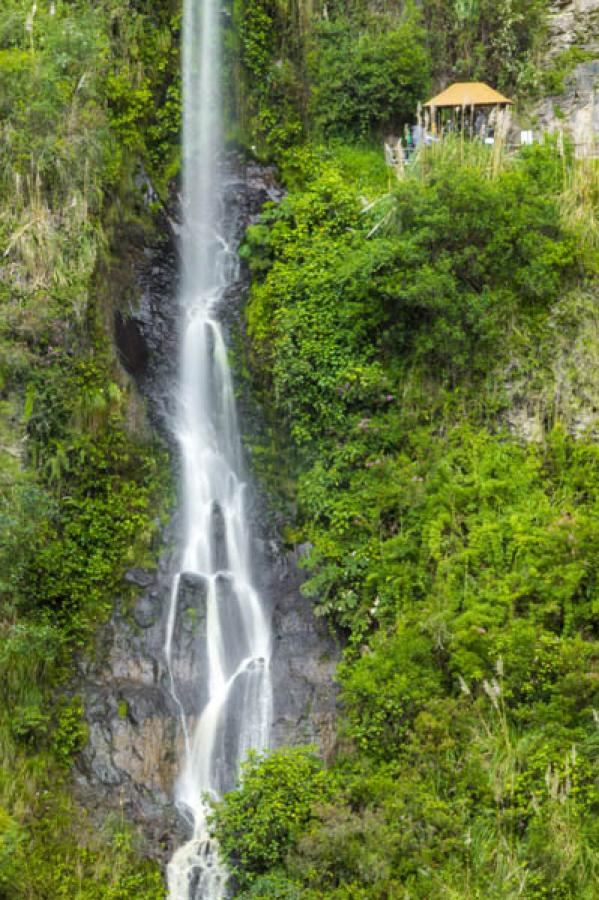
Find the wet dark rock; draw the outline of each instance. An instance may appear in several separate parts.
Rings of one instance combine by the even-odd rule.
[[[311,602],[300,594],[300,587],[305,577],[297,565],[299,557],[298,552],[271,560],[273,574],[279,578],[272,588],[274,593],[272,674],[275,686],[272,741],[275,746],[313,743],[321,747],[326,758],[333,752],[335,741],[336,695],[334,676],[339,656],[339,647],[332,638],[324,622],[315,619]]]
[[[178,591],[178,598],[179,610],[182,614],[186,612],[191,608],[204,607],[206,602],[208,589],[207,580],[202,576],[195,573],[182,573],[180,580]]]
[[[191,573],[183,573],[180,577],[177,593],[176,612],[172,636],[171,659],[172,684],[179,704],[188,717],[193,717],[207,700],[208,663],[205,653],[206,639],[206,604],[208,596],[208,582],[202,576]],[[167,624],[165,620],[163,633],[166,635]]]
[[[228,553],[225,521],[222,510],[218,503],[214,503],[212,509],[211,520],[213,556],[212,562],[215,571],[227,570],[228,566]]]
[[[152,584],[154,580],[153,574],[144,569],[138,568],[132,568],[134,569],[127,570],[124,577],[126,581],[141,588],[145,588]]]
[[[137,322],[131,318],[126,318],[118,310],[115,314],[115,341],[121,362],[126,370],[131,374],[136,375],[140,374],[145,370],[148,360],[148,349],[142,332]]]
[[[133,617],[136,623],[142,628],[148,628],[155,624],[160,617],[160,610],[155,598],[149,595],[140,598],[136,604],[133,611]]]
[[[166,859],[185,833],[172,801],[179,756],[182,749],[178,707],[172,697],[164,652],[164,646],[171,588],[171,574],[135,569],[127,573],[129,583],[144,587],[130,610],[118,603],[110,623],[98,636],[95,650],[80,663],[82,683],[76,687],[83,698],[90,739],[79,760],[76,776],[76,792],[83,805],[100,821],[109,809],[122,812],[142,826],[157,857]],[[173,541],[173,524],[164,533],[165,544]]]
[[[243,609],[232,579],[226,576],[220,576],[216,580],[215,591],[220,627],[223,638],[223,652],[227,667],[226,671],[227,677],[231,676],[250,655],[250,648],[247,638],[247,629],[244,625]]]

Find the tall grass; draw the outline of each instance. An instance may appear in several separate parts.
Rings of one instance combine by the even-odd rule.
[[[556,193],[563,224],[574,233],[585,253],[585,257],[591,268],[596,270],[598,265],[597,254],[599,250],[599,158],[593,151],[593,147],[586,148],[589,152],[578,154],[575,148],[564,141],[561,135],[556,138],[547,136],[545,140],[545,149],[553,155]],[[399,166],[396,172],[399,179],[428,180],[441,170],[459,171],[464,170],[474,171],[483,178],[494,179],[507,170],[518,167],[527,154],[534,153],[535,148],[513,148],[508,144],[506,128],[497,126],[494,145],[487,145],[478,139],[472,139],[462,134],[448,134],[428,145],[421,145],[410,162]]]
[[[564,222],[576,233],[590,263],[596,269],[599,264],[596,255],[599,250],[599,159],[591,156],[572,160],[564,171],[564,185],[560,199],[561,211]]]

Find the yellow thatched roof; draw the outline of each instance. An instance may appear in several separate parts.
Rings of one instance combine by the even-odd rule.
[[[437,108],[446,107],[475,106],[509,104],[513,102],[483,82],[471,82],[469,83],[455,83],[427,102],[424,106]]]

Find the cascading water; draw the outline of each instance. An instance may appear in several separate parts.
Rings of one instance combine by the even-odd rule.
[[[176,791],[176,803],[193,825],[192,839],[176,851],[168,867],[170,900],[218,900],[225,895],[227,874],[207,830],[207,800],[232,787],[240,762],[249,749],[266,747],[271,720],[270,649],[270,617],[253,584],[251,568],[252,540],[244,506],[245,495],[235,403],[225,344],[217,316],[219,304],[236,271],[237,258],[222,233],[223,191],[221,171],[219,4],[216,0],[185,0],[183,63],[184,84],[182,281],[181,300],[183,318],[177,431],[183,462],[184,541],[181,568],[173,583],[165,647],[173,697],[180,711],[184,740],[184,756]],[[204,626],[198,631],[200,668],[194,675],[192,698],[179,683],[180,663],[174,641],[183,585],[194,583],[195,617]]]

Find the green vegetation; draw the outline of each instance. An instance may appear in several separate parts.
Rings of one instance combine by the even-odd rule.
[[[510,91],[524,96],[537,91],[539,84],[539,66],[545,47],[543,43],[547,34],[546,17],[549,6],[547,0],[423,0],[421,5],[436,77],[446,81],[459,80],[482,80],[498,86],[500,90]]]
[[[571,400],[572,380],[580,377],[567,361],[576,347],[596,347],[596,258],[597,165],[572,161],[551,143],[508,157],[455,140],[422,154],[403,179],[387,189],[368,150],[310,147],[289,155],[284,173],[292,192],[248,231],[245,253],[255,277],[247,313],[254,378],[280,424],[277,462],[271,466],[270,489],[289,491],[289,482],[279,482],[281,445],[291,443],[287,469],[297,473],[292,495],[280,500],[298,515],[289,524],[288,540],[308,544],[306,593],[348,643],[338,674],[343,705],[337,752],[317,801],[301,811],[276,795],[278,756],[253,764],[245,782],[218,807],[214,827],[248,897],[423,898],[594,897],[599,869],[598,794],[598,630],[599,450],[595,441],[598,380],[586,382],[587,416]],[[262,830],[270,812],[278,827],[272,855]],[[299,763],[286,758],[285,784],[301,778]],[[239,833],[251,853],[235,852]]]
[[[349,21],[322,23],[316,32],[314,49],[310,66],[313,77],[313,87],[310,103],[311,118],[317,131],[325,136],[366,138],[376,131],[381,132],[392,130],[412,121],[417,104],[424,98],[430,86],[429,71],[430,62],[424,46],[424,33],[412,20],[397,24],[382,22],[380,29],[366,29],[356,38],[354,29]]]
[[[213,825],[236,879],[238,896],[248,898],[593,898],[598,880],[598,735],[597,544],[599,537],[597,227],[599,180],[595,163],[578,164],[556,146],[534,147],[513,159],[455,139],[421,156],[399,182],[371,143],[411,122],[415,107],[440,81],[481,78],[521,99],[556,90],[586,52],[574,48],[541,69],[548,0],[424,0],[417,2],[234,0],[226,29],[231,140],[279,163],[289,195],[249,230],[243,253],[255,277],[247,312],[252,376],[273,422],[273,444],[255,455],[288,517],[287,541],[307,544],[305,591],[347,644],[339,675],[343,708],[335,757],[326,769],[311,750],[285,750],[248,760],[240,787],[216,806]],[[159,899],[164,881],[139,838],[122,818],[90,823],[70,795],[70,767],[87,739],[83,702],[73,683],[73,655],[86,649],[110,614],[126,566],[152,563],[168,480],[163,449],[133,427],[135,402],[108,337],[115,311],[130,299],[128,230],[152,228],[140,191],[149,179],[163,201],[180,161],[179,1],[151,0],[3,0],[0,23],[0,898]]]
[[[355,141],[401,131],[406,123],[412,122],[417,103],[425,100],[432,86],[458,80],[484,80],[519,98],[533,98],[544,87],[542,67],[548,0],[423,0],[381,4],[365,0],[337,0],[316,5],[299,0],[235,0],[233,17],[235,29],[229,36],[230,65],[234,73],[237,102],[233,115],[235,137],[259,155],[279,160],[286,148],[295,146],[307,137],[313,140],[334,137]]]
[[[549,94],[559,94],[564,90],[565,84],[565,80],[579,64],[589,61],[595,58],[595,54],[591,51],[585,50],[577,46],[573,46],[557,54],[552,61],[550,66],[543,72],[543,87],[545,92]]]
[[[82,699],[66,688],[73,678],[73,651],[91,645],[96,629],[109,617],[127,565],[150,561],[156,553],[156,513],[164,506],[168,474],[164,450],[130,428],[131,392],[116,366],[107,328],[122,291],[111,245],[133,217],[146,215],[133,186],[134,170],[141,165],[161,183],[175,151],[178,122],[176,92],[177,49],[169,25],[176,24],[177,4],[158,4],[61,2],[33,5],[22,0],[7,0],[0,13],[0,295],[0,399],[3,415],[0,452],[0,673],[0,896],[8,898],[102,898],[163,897],[162,876],[125,822],[88,823],[70,797],[68,771],[87,738]],[[162,102],[160,115],[155,116],[154,102]]]

